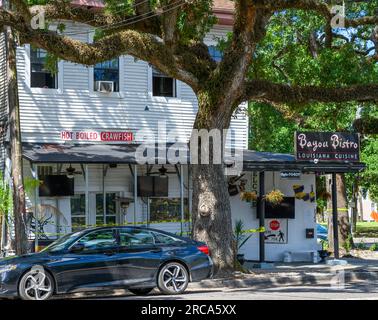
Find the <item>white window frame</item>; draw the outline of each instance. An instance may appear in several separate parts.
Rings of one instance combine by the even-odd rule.
[[[153,68],[151,64],[148,64],[148,95],[150,100],[156,102],[170,103],[181,102],[181,81],[174,79],[176,82],[176,97],[155,96],[153,94]]]
[[[57,88],[41,88],[31,87],[31,61],[30,56],[31,52],[31,48],[30,44],[26,44],[24,52],[25,52],[25,82],[27,87],[31,92],[32,93],[38,93],[42,94],[53,95],[62,94],[63,92],[64,83],[63,81],[64,77],[63,75],[64,61],[60,59],[59,58],[58,65],[58,71],[56,75],[57,79]]]
[[[94,90],[94,66],[90,66],[89,69],[89,86],[88,88],[90,97],[100,97],[121,98],[119,99],[124,98],[124,65],[124,60],[125,60],[123,55],[122,55],[118,57],[119,61],[119,92],[103,93]],[[94,35],[94,31],[88,34],[88,37],[89,43],[93,43]]]
[[[124,96],[124,76],[123,78],[124,72],[124,56],[120,56],[118,57],[119,61],[119,92],[104,93],[94,90],[94,66],[90,66],[89,69],[89,92],[91,97],[104,97],[119,98],[123,98]]]
[[[70,222],[69,222],[71,229],[73,228],[72,223],[72,216],[73,218],[71,202],[72,198],[79,197],[83,195],[84,195],[85,202],[85,206],[87,205],[87,202],[85,198],[86,195],[85,192],[77,192],[79,193],[75,193],[74,196],[71,196],[69,197],[70,201]],[[85,226],[86,228],[89,224],[89,218],[86,213],[86,208],[85,208],[84,215],[76,216],[74,214],[74,217],[81,217],[85,216]]]

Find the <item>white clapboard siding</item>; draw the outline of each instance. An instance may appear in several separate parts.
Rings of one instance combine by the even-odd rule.
[[[26,45],[18,49],[18,64],[22,133],[23,142],[55,142],[60,143],[60,132],[66,130],[131,130],[135,132],[141,129],[151,130],[156,135],[159,124],[166,123],[168,132],[175,131],[184,139],[189,139],[198,107],[196,97],[190,87],[183,83],[179,83],[179,98],[169,99],[152,97],[149,91],[150,67],[146,62],[127,56],[120,56],[120,92],[109,95],[93,92],[93,68],[65,61],[59,62],[58,90],[29,88],[30,76],[29,47]],[[232,121],[231,128],[235,130],[238,140],[234,143],[240,147],[245,147],[247,142],[248,120],[245,116]],[[87,31],[87,27],[77,24],[66,26],[65,32],[70,34],[75,33],[74,38],[83,41],[88,41],[92,37],[88,34],[77,34]],[[227,30],[217,26],[206,38],[207,43],[212,43],[213,35],[218,38],[226,36]]]

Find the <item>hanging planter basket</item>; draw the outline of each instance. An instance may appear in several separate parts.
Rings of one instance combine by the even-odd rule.
[[[251,191],[253,192],[241,192],[240,197],[242,201],[250,202],[252,201],[256,201],[258,197],[255,191]]]
[[[266,201],[272,203],[270,204],[276,205],[281,204],[284,199],[284,195],[281,191],[277,189],[274,189],[265,195],[265,199]]]

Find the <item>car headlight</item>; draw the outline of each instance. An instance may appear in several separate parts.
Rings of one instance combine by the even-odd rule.
[[[15,265],[3,265],[5,266],[0,266],[0,274],[11,271],[16,269],[18,267]]]

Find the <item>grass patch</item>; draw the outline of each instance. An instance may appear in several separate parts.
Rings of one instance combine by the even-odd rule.
[[[378,222],[357,222],[357,225],[356,236],[365,237],[378,237]]]
[[[360,237],[365,237],[378,238],[378,222],[357,222],[357,229],[355,233],[355,236]],[[326,223],[319,223],[323,226],[328,228],[328,224]]]

